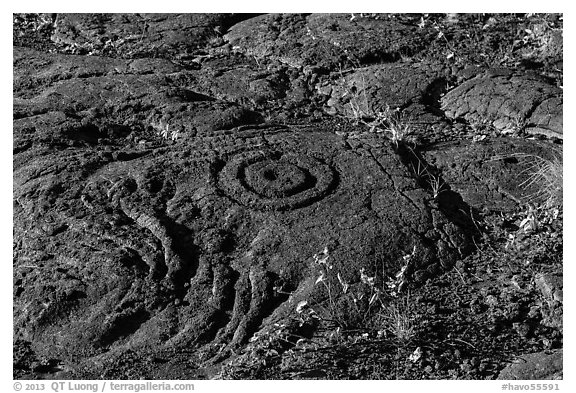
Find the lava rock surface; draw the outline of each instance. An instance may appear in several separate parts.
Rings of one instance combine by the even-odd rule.
[[[552,206],[541,186],[550,178],[537,165],[562,158],[563,113],[561,20],[558,16],[460,15],[455,20],[439,15],[358,14],[14,14],[13,62],[13,229],[14,379],[198,379],[202,378],[527,379],[556,378],[562,374],[562,203]],[[509,364],[511,357],[527,360],[525,365]],[[538,27],[526,33],[526,22]]]

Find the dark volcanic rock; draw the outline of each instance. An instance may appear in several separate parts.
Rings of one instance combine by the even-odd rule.
[[[55,29],[51,37],[54,43],[68,53],[108,55],[131,58],[138,57],[181,57],[195,53],[199,49],[223,44],[221,36],[227,27],[248,16],[228,14],[58,14],[55,24]]]
[[[477,143],[466,141],[438,145],[429,149],[423,154],[427,161],[441,170],[443,179],[473,207],[480,210],[487,209],[498,211],[511,211],[518,207],[530,202],[537,202],[541,196],[542,184],[533,181],[533,176],[539,169],[542,159],[552,159],[556,156],[561,156],[561,151],[555,154],[548,144],[534,141],[504,138],[499,138],[485,143]]]
[[[405,108],[412,104],[433,105],[437,103],[446,85],[440,69],[423,64],[401,64],[394,64],[378,65],[357,69],[342,77],[332,85],[319,87],[319,92],[331,97],[326,103],[328,114],[339,114],[349,118],[356,119],[364,115],[373,116],[379,112],[384,112],[388,109]]]
[[[285,66],[265,68],[258,67],[256,63],[248,61],[242,55],[234,56],[232,61],[224,61],[220,59],[206,60],[203,64],[202,69],[187,79],[183,78],[175,78],[175,82],[203,92],[203,93],[222,100],[231,101],[249,107],[257,107],[262,108],[268,106],[285,97],[290,86]]]
[[[13,361],[15,378],[82,379],[321,378],[497,378],[505,359],[562,346],[561,197],[562,89],[561,17],[409,14],[13,14]],[[501,377],[556,377],[561,353],[525,356],[528,366],[510,365]],[[531,204],[528,219],[520,210]]]
[[[142,59],[126,60],[95,56],[75,56],[45,53],[25,48],[18,48],[14,51],[13,58],[14,80],[14,92],[16,97],[27,98],[36,92],[61,81],[72,79],[119,75],[135,75],[154,74],[163,75],[178,72],[182,68],[167,60],[146,58]]]
[[[416,24],[410,25],[395,20],[390,16],[381,16],[377,18],[352,18],[351,14],[276,14],[272,15],[262,15],[234,25],[223,38],[236,50],[251,56],[276,60],[294,67],[313,65],[332,69],[339,64],[354,65],[398,60],[402,55],[410,55],[422,49],[429,37],[419,30]]]
[[[563,329],[563,275],[542,274],[540,273],[535,276],[535,283],[542,296],[542,301],[540,307],[543,318],[542,323],[547,326],[559,329],[561,332]]]
[[[560,350],[551,351],[547,351],[526,355],[520,357],[500,372],[498,379],[505,380],[557,380],[563,378],[563,352],[561,348]]]
[[[94,144],[101,138],[114,138],[116,133],[124,136],[134,130],[126,128],[137,126],[142,130],[148,130],[167,139],[181,139],[211,130],[231,128],[243,124],[256,123],[262,120],[259,115],[237,104],[219,100],[173,83],[166,75],[172,75],[173,79],[178,79],[178,67],[168,61],[153,59],[119,60],[94,57],[88,61],[86,57],[57,55],[53,56],[42,55],[36,52],[28,52],[34,60],[30,65],[22,63],[20,54],[15,56],[15,83],[14,115],[15,119],[14,142],[17,147],[39,140],[59,138],[63,140],[80,140]],[[41,115],[40,124],[56,122],[49,126],[49,133],[45,134],[34,131],[37,120],[28,118]]]
[[[275,313],[279,317],[292,311],[298,301],[320,290],[314,283],[318,270],[311,257],[328,246],[333,267],[349,282],[358,281],[361,268],[372,269],[376,257],[385,262],[383,274],[392,277],[402,268],[402,256],[416,249],[414,265],[409,267],[410,278],[418,282],[450,266],[469,243],[464,230],[438,207],[429,193],[418,186],[396,154],[379,139],[357,141],[353,149],[341,138],[320,126],[288,129],[263,128],[212,132],[167,149],[147,150],[137,154],[103,154],[87,149],[70,149],[35,158],[31,151],[15,172],[15,239],[21,290],[16,298],[15,335],[31,341],[38,351],[63,358],[96,355],[110,348],[178,346],[214,341],[238,345],[250,337],[265,316]],[[274,286],[295,292],[289,299],[273,290]]]
[[[442,107],[448,117],[454,119],[462,118],[471,123],[484,124],[490,124],[499,130],[524,129],[528,132],[562,138],[563,130],[562,114],[563,96],[561,89],[548,83],[541,78],[524,74],[518,75],[509,70],[493,70],[484,75],[478,76],[463,83],[446,94],[442,99]]]

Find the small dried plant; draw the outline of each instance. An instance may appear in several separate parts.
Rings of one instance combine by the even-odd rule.
[[[523,187],[528,188],[534,186],[538,190],[527,197],[529,203],[535,203],[542,201],[545,208],[558,208],[563,206],[563,162],[560,156],[549,160],[537,156],[533,156],[534,162],[530,168],[531,174],[527,180],[522,183]]]
[[[415,163],[413,162],[410,164],[412,172],[418,181],[422,183],[423,185],[427,185],[432,193],[433,199],[437,200],[440,194],[448,190],[448,186],[441,177],[441,176],[438,170],[430,169],[426,164],[421,161],[413,150],[409,148],[412,153]]]
[[[388,106],[384,110],[376,113],[372,116],[371,120],[361,120],[360,122],[370,128],[370,132],[386,134],[397,149],[402,142],[414,142],[414,130],[409,120],[405,119],[402,115],[399,108],[395,108],[393,109]]]
[[[496,155],[489,161],[495,161],[504,160],[512,158],[530,161],[527,168],[523,170],[520,174],[528,174],[528,177],[519,185],[525,189],[531,188],[536,190],[523,198],[525,203],[530,206],[534,206],[541,210],[559,210],[563,205],[563,162],[561,153],[554,150],[554,157],[550,159],[544,158],[536,155],[523,153],[516,153],[504,155]]]
[[[390,335],[403,344],[410,342],[416,336],[415,323],[415,317],[413,314],[409,292],[406,295],[396,301],[383,306],[379,316],[381,321],[381,329],[378,334],[381,336],[386,336]]]
[[[178,129],[174,128],[170,131],[170,125],[166,122],[162,120],[158,122],[151,122],[150,124],[155,131],[157,135],[161,136],[164,139],[169,139],[175,141],[178,139],[180,132]]]
[[[410,122],[403,118],[399,107],[392,108],[388,105],[382,110],[377,111],[372,106],[368,98],[366,84],[364,74],[360,73],[360,83],[355,82],[347,83],[342,70],[340,70],[341,78],[347,86],[341,98],[347,101],[349,108],[349,112],[348,116],[358,124],[363,124],[369,127],[370,132],[387,134],[396,147],[402,142],[412,138],[414,131]]]
[[[390,278],[386,283],[387,287],[390,291],[392,296],[396,297],[404,290],[408,283],[408,276],[409,268],[414,261],[417,249],[414,245],[412,252],[403,256],[403,264],[399,272],[395,276],[394,278]]]
[[[326,309],[328,316],[324,320],[335,324],[339,329],[348,330],[365,327],[369,319],[374,316],[382,302],[383,291],[376,284],[376,277],[368,275],[364,268],[360,269],[360,282],[352,284],[345,280],[340,272],[335,271],[333,266],[329,261],[329,253],[327,247],[321,252],[313,256],[314,260],[320,267],[321,272],[315,283],[323,285],[327,293],[327,301],[328,305]]]
[[[328,303],[329,311],[332,316],[336,315],[336,296],[335,289],[333,289],[332,284],[330,277],[332,275],[333,265],[329,261],[329,252],[328,247],[325,247],[323,251],[314,255],[313,257],[314,261],[320,268],[321,272],[314,285],[321,284],[325,287],[328,297]]]
[[[433,196],[434,199],[436,200],[442,192],[446,191],[446,185],[439,175],[430,175],[429,180],[429,182]]]
[[[419,160],[417,160],[417,164],[415,165],[412,163],[411,165],[412,171],[418,180],[423,179],[424,179],[428,172],[426,165],[425,165]]]
[[[330,255],[327,248],[312,257],[320,269],[320,274],[316,280],[315,284],[324,286],[327,296],[327,306],[323,307],[324,311],[317,314],[308,304],[307,300],[301,301],[298,305],[296,310],[299,315],[305,315],[309,317],[313,314],[315,318],[331,324],[336,327],[338,331],[367,330],[380,330],[379,326],[374,326],[374,321],[380,320],[382,315],[391,316],[398,320],[394,329],[404,329],[408,331],[408,320],[403,320],[402,314],[403,310],[389,304],[391,299],[395,305],[399,296],[404,293],[409,281],[409,267],[414,263],[417,249],[415,246],[410,253],[402,257],[403,263],[398,273],[393,277],[389,278],[387,282],[377,282],[377,278],[367,273],[364,268],[359,270],[359,281],[352,283],[346,281],[330,262]]]

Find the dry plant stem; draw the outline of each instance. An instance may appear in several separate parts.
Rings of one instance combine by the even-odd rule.
[[[532,173],[528,179],[520,185],[527,187],[537,186],[538,190],[527,197],[529,202],[536,202],[541,199],[544,199],[544,207],[548,208],[562,206],[563,180],[563,163],[561,159],[557,157],[551,160],[547,160],[540,157],[535,156],[535,161],[531,167]]]
[[[388,322],[388,329],[400,342],[407,342],[413,338],[415,334],[412,319],[409,314],[408,306],[407,302],[409,301],[405,298],[400,305],[392,305],[387,308],[390,313],[390,315],[386,318]]]
[[[444,184],[440,177],[441,176],[437,176],[431,175],[430,178],[430,184],[434,199],[437,199],[440,194],[444,191],[445,191],[444,186]]]
[[[413,149],[408,146],[408,148],[416,159],[418,164],[416,169],[412,163],[412,168],[413,172],[418,179],[425,179],[430,187],[434,199],[437,199],[442,192],[446,191],[446,185],[439,175],[432,174],[428,167],[424,164],[421,161],[416,154]]]
[[[543,208],[561,207],[563,202],[562,193],[563,195],[563,162],[561,152],[555,151],[555,157],[551,159],[547,159],[536,155],[523,153],[515,153],[507,155],[497,155],[488,161],[497,161],[512,157],[517,158],[534,160],[527,169],[523,170],[520,174],[530,173],[528,179],[521,183],[521,187],[527,188],[536,187],[538,190],[524,198],[528,204],[542,204]]]

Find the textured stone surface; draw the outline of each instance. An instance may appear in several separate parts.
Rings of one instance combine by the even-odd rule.
[[[558,42],[559,18],[499,16],[496,25],[483,14],[445,18],[439,15],[331,14],[237,15],[229,14],[13,14],[13,281],[14,377],[26,379],[187,379],[245,377],[309,378],[496,378],[506,358],[562,345],[561,254],[562,221],[562,210],[530,211],[545,215],[538,230],[513,239],[517,248],[505,245],[526,207],[540,184],[527,184],[536,161],[561,156],[562,98],[561,46]],[[395,112],[406,135],[392,139],[389,110]],[[545,23],[529,37],[518,37],[535,19]],[[529,139],[513,129],[555,137],[553,141]],[[420,342],[427,342],[418,361],[406,363]],[[512,68],[484,72],[496,65]]]
[[[223,38],[236,49],[249,56],[260,58],[275,59],[294,67],[309,65],[333,68],[339,64],[356,63],[360,64],[381,61],[391,61],[399,59],[403,55],[409,55],[422,49],[425,42],[431,38],[418,30],[416,23],[412,25],[404,24],[388,16],[384,15],[379,18],[360,18],[352,19],[351,14],[276,14],[272,15],[262,15],[234,25]]]
[[[544,318],[542,322],[544,325],[556,328],[562,331],[563,329],[563,275],[544,274],[540,273],[535,276],[536,286],[542,295],[541,312]]]
[[[277,103],[288,95],[296,79],[302,75],[292,78],[288,75],[288,67],[284,65],[276,65],[264,68],[240,55],[236,55],[228,59],[215,58],[207,60],[202,64],[202,68],[188,79],[174,79],[184,86],[190,85],[206,94],[222,100],[231,101],[252,108],[266,108]]]
[[[423,154],[427,161],[441,170],[443,178],[450,186],[454,190],[462,195],[463,199],[476,209],[486,209],[498,211],[511,211],[527,203],[542,202],[537,199],[545,197],[540,195],[542,186],[537,182],[533,182],[532,178],[539,168],[542,159],[552,159],[561,155],[561,145],[558,152],[553,151],[549,144],[510,138],[498,138],[484,143],[476,143],[469,141],[441,144],[430,148]]]
[[[500,130],[526,128],[527,132],[547,135],[562,138],[563,130],[562,113],[562,90],[538,77],[525,75],[516,75],[510,70],[494,70],[465,82],[447,93],[442,99],[442,107],[448,117],[454,119],[462,118],[471,123],[490,124]]]
[[[51,37],[53,42],[68,52],[76,54],[104,54],[108,56],[132,57],[181,57],[192,54],[201,48],[220,45],[222,41],[221,36],[226,27],[242,18],[242,14],[238,15],[228,14],[58,14],[55,24],[56,27]]]
[[[465,232],[444,214],[427,191],[421,189],[397,156],[386,146],[357,145],[352,151],[344,140],[320,126],[301,129],[255,129],[218,131],[171,148],[111,153],[86,149],[69,149],[44,156],[27,155],[28,160],[15,168],[15,220],[19,283],[15,327],[18,335],[59,356],[96,355],[112,345],[183,345],[214,340],[235,345],[246,341],[267,314],[291,310],[300,293],[309,295],[315,288],[309,280],[316,270],[311,257],[328,245],[335,265],[348,282],[358,280],[359,270],[376,262],[369,255],[378,255],[386,262],[384,274],[392,277],[401,269],[402,257],[416,247],[416,263],[409,270],[414,280],[420,281],[450,266],[469,245]],[[290,302],[272,289],[279,286],[295,291]]]
[[[328,113],[340,115],[354,119],[364,116],[373,116],[380,112],[384,112],[387,108],[393,110],[398,108],[403,109],[413,104],[434,104],[439,100],[441,91],[446,85],[440,70],[425,65],[409,64],[390,64],[373,66],[357,69],[337,80],[335,84],[319,87],[319,92],[330,97],[326,104]]]
[[[563,350],[558,350],[541,352],[522,356],[515,360],[508,366],[501,371],[498,379],[505,380],[556,380],[563,379]]]
[[[174,139],[184,139],[192,135],[218,129],[224,129],[247,123],[258,123],[262,118],[252,111],[235,103],[219,100],[180,85],[177,80],[190,74],[168,61],[153,59],[120,60],[95,57],[88,61],[84,56],[47,55],[25,50],[15,56],[14,109],[15,122],[14,143],[18,149],[37,140],[49,141],[59,137],[64,143],[87,143],[94,144],[100,139],[117,139],[132,134],[128,138],[146,137],[146,132]],[[33,66],[19,67],[24,53],[31,57]],[[36,127],[43,127],[45,123],[47,132],[36,132]]]

